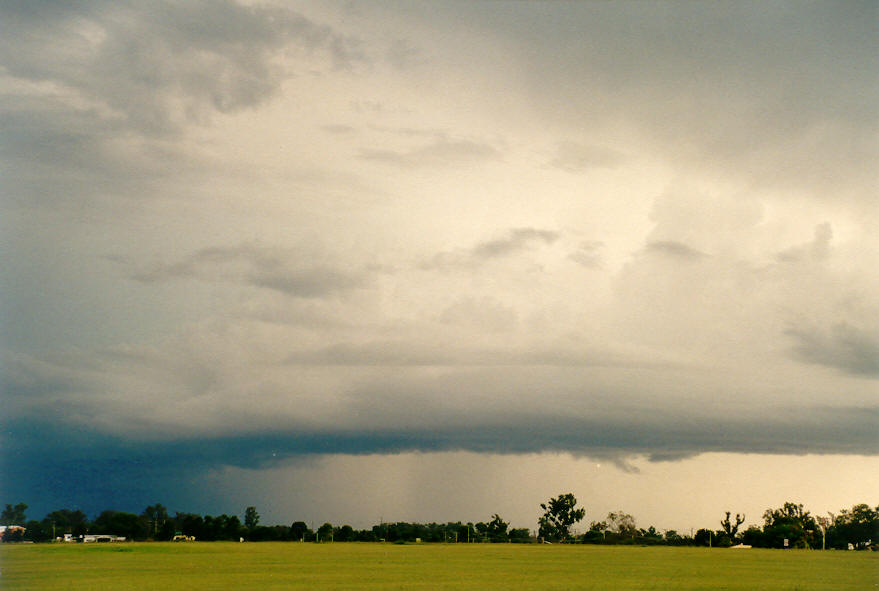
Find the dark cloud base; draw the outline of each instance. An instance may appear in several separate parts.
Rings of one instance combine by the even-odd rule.
[[[18,423],[4,430],[2,499],[27,502],[38,513],[61,507],[78,507],[92,513],[109,507],[134,511],[159,500],[180,510],[209,511],[221,506],[221,491],[211,491],[203,484],[210,471],[228,466],[256,469],[270,468],[287,462],[334,454],[392,454],[408,452],[470,451],[482,453],[521,454],[544,452],[565,453],[612,460],[624,467],[626,457],[646,456],[652,461],[675,461],[707,452],[779,454],[879,454],[879,438],[874,427],[879,421],[879,409],[850,407],[809,410],[786,408],[753,420],[690,419],[617,422],[543,417],[511,424],[466,425],[429,431],[273,433],[168,442],[131,442],[87,430],[35,422]]]

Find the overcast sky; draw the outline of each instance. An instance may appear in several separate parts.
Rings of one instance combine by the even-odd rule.
[[[763,510],[793,499],[819,514],[879,498],[879,152],[877,3],[373,2],[4,2],[0,19],[0,276],[2,327],[1,502],[28,502],[34,519],[60,507],[138,511],[158,501],[175,511],[231,514],[255,504],[267,523],[332,521],[362,527],[387,520],[487,520],[495,511],[518,527],[536,527],[540,501],[573,491],[593,521],[618,508],[660,528],[718,527],[724,511],[743,512],[756,524]]]

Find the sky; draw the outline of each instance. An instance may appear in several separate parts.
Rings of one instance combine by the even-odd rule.
[[[873,2],[233,2],[12,1],[0,7],[0,502],[27,502],[31,519],[59,508],[138,511],[159,501],[173,511],[238,514],[254,504],[265,523],[330,522],[364,528],[383,521],[486,521],[496,512],[516,527],[536,528],[542,501],[572,491],[586,511],[585,525],[619,509],[661,529],[717,528],[727,509],[759,525],[763,510],[795,500],[817,515],[879,500],[879,187],[877,5]]]

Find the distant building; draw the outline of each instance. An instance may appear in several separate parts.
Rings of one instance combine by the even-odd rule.
[[[120,542],[125,542],[126,538],[123,536],[118,536],[107,534],[88,534],[80,536],[80,543],[97,543]]]

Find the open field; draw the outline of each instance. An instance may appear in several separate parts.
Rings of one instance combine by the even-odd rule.
[[[84,545],[3,545],[0,549],[0,587],[6,591],[147,590],[186,589],[210,590],[243,589],[356,589],[469,590],[672,589],[755,590],[858,590],[879,589],[879,555],[871,552],[835,552],[654,547],[550,546],[501,544],[493,545],[404,545],[360,543],[314,544],[304,543],[216,543],[143,543]]]

